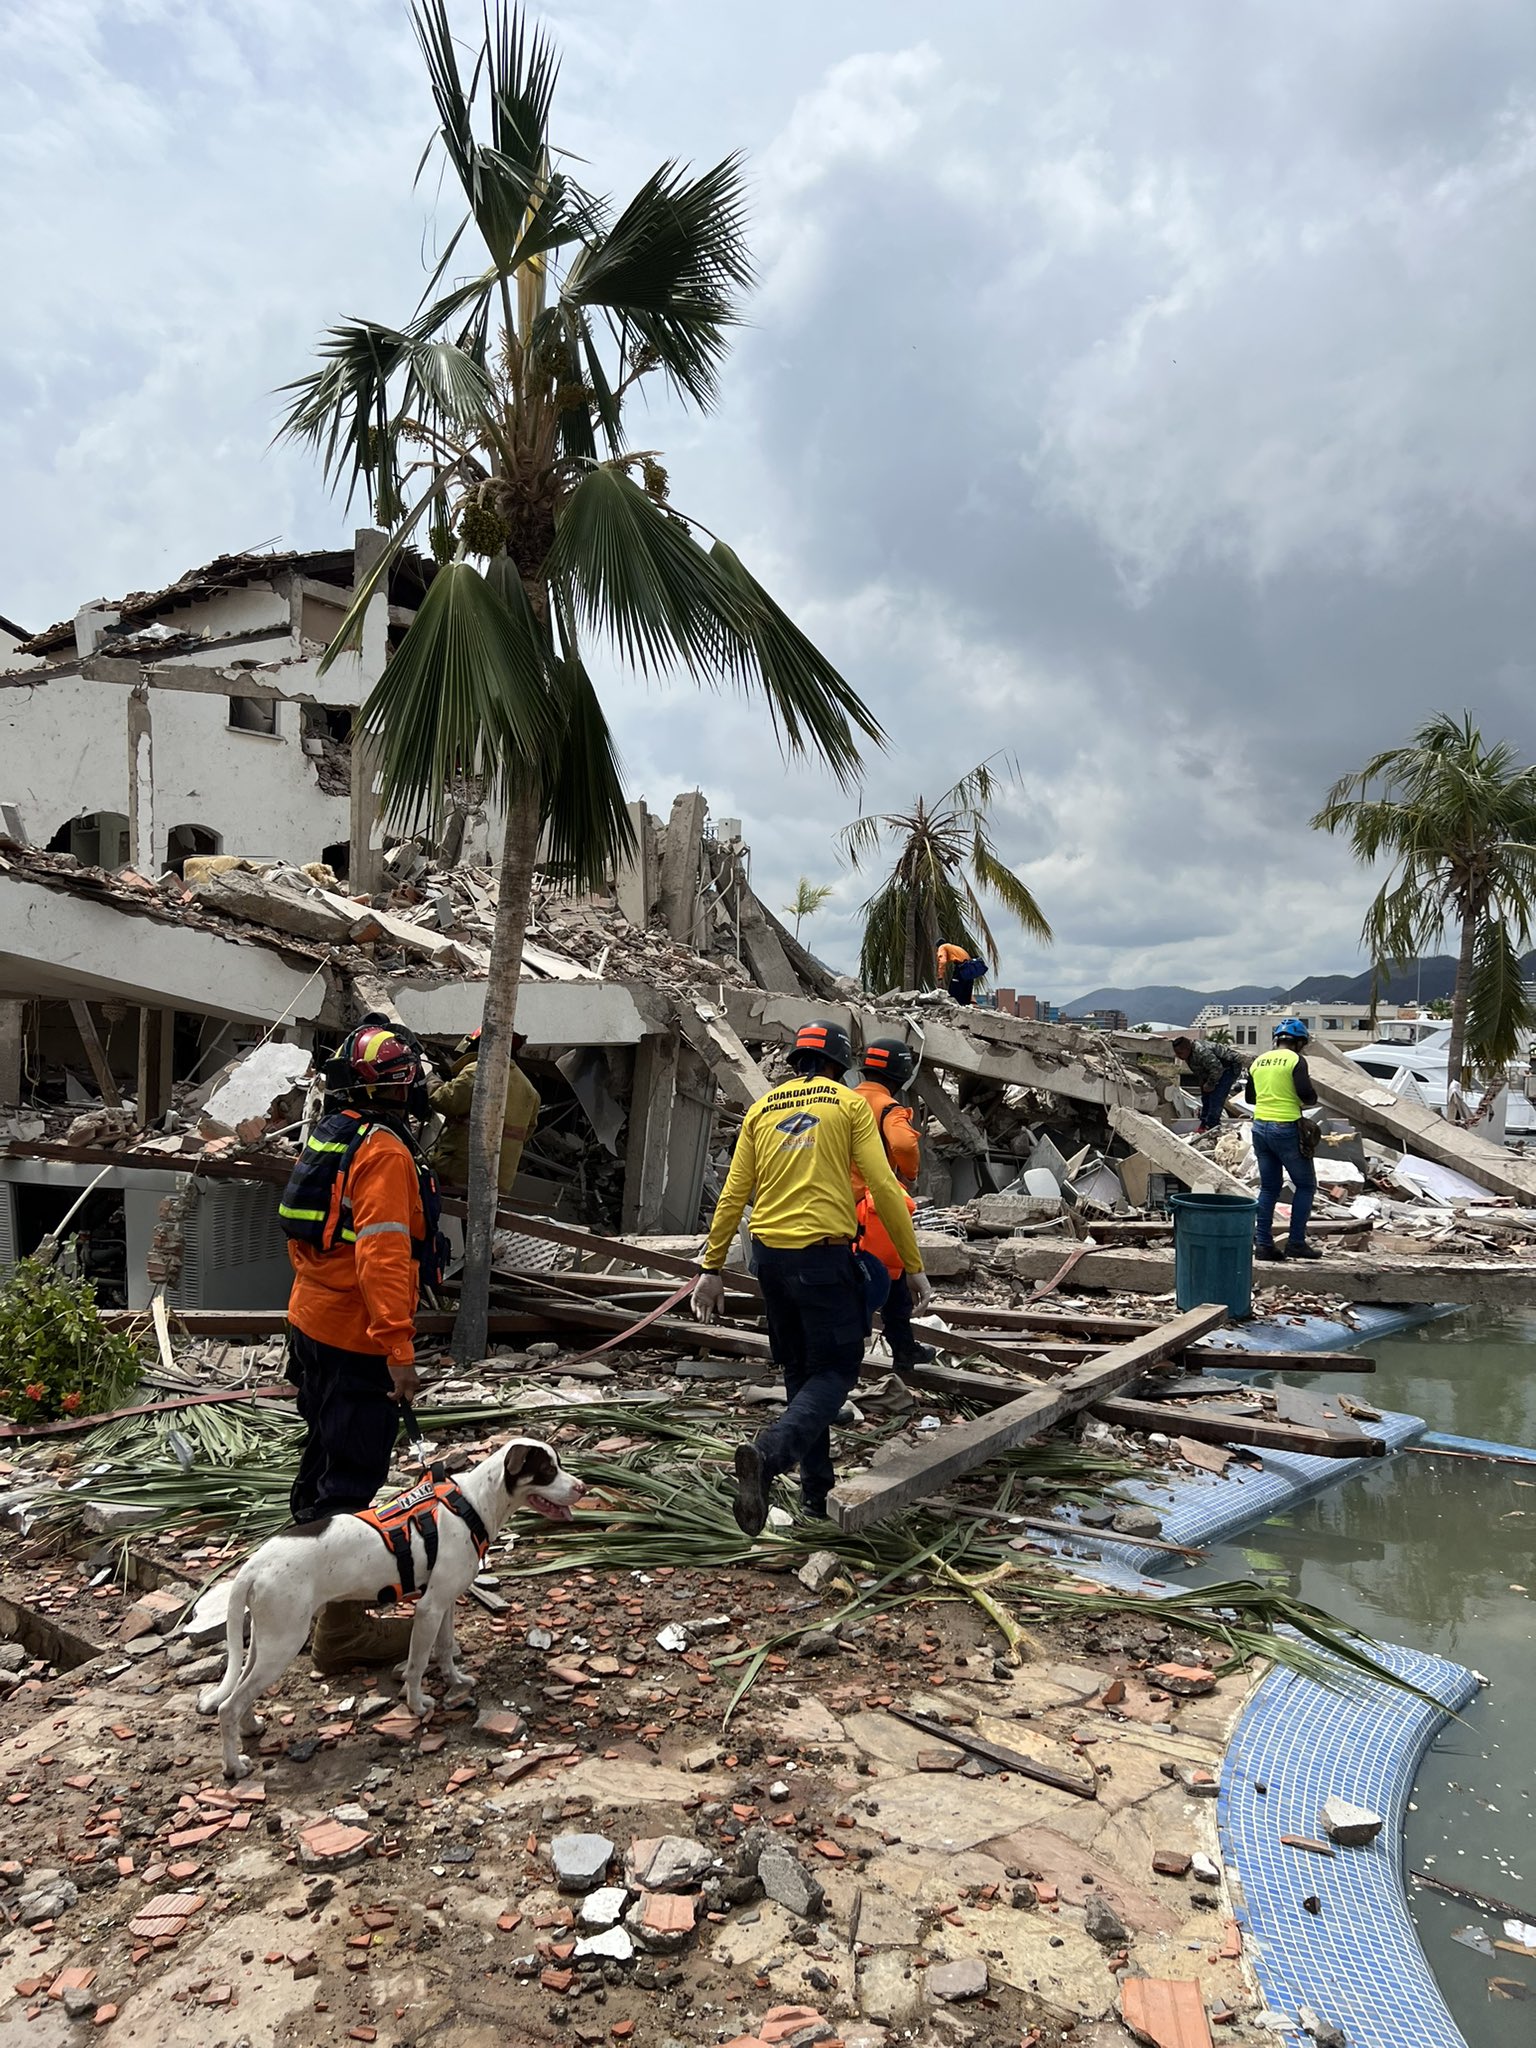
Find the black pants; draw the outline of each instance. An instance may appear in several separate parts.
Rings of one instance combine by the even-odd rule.
[[[799,1468],[802,1499],[807,1508],[820,1513],[835,1479],[831,1455],[830,1424],[851,1393],[862,1364],[868,1325],[862,1276],[849,1246],[830,1244],[790,1250],[771,1247],[753,1239],[753,1270],[761,1284],[774,1362],[783,1373],[789,1405],[756,1441],[768,1478]]]
[[[400,1421],[400,1408],[390,1398],[392,1384],[384,1356],[350,1352],[318,1342],[290,1325],[287,1376],[297,1387],[297,1408],[306,1425],[306,1438],[290,1497],[291,1516],[297,1524],[368,1507],[386,1480]]]

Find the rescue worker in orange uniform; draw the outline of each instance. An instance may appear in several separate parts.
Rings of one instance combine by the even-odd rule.
[[[936,965],[938,983],[959,1005],[973,1005],[976,982],[985,977],[987,968],[985,960],[975,957],[963,946],[947,941],[937,948]]]
[[[371,1019],[350,1034],[326,1068],[326,1112],[315,1122],[278,1208],[294,1273],[288,1308],[288,1367],[307,1432],[289,1502],[294,1523],[305,1524],[368,1507],[386,1479],[402,1413],[420,1389],[415,1362],[414,1319],[421,1285],[439,1277],[437,1184],[412,1139],[407,1118],[425,1114],[425,1062],[417,1046],[383,1019]],[[409,1647],[410,1619],[369,1619],[365,1603],[330,1603],[320,1610],[311,1652],[322,1673],[399,1660]]]
[[[860,1064],[861,1080],[854,1090],[869,1103],[889,1164],[906,1194],[909,1212],[915,1213],[914,1193],[921,1164],[920,1140],[909,1105],[897,1099],[916,1071],[915,1055],[902,1040],[887,1037],[867,1044]],[[913,1304],[905,1267],[879,1216],[869,1191],[856,1169],[853,1175],[860,1229],[859,1247],[878,1258],[890,1277],[890,1291],[880,1315],[898,1374],[934,1360],[936,1352],[916,1339],[912,1330]]]

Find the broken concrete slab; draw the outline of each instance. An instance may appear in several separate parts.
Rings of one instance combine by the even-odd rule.
[[[1210,1157],[1196,1149],[1151,1116],[1123,1105],[1111,1105],[1106,1113],[1112,1129],[1139,1154],[1195,1192],[1224,1192],[1251,1198],[1253,1189]]]
[[[1308,1048],[1308,1067],[1321,1102],[1369,1129],[1382,1131],[1416,1154],[1450,1168],[1492,1192],[1525,1203],[1536,1202],[1536,1160],[1517,1155],[1479,1135],[1459,1127],[1433,1111],[1394,1095],[1380,1080],[1315,1040]]]
[[[1092,1033],[1072,1027],[1036,1025],[986,1012],[957,1010],[952,1015],[925,1009],[921,1024],[921,1051],[925,1064],[1001,1083],[1032,1088],[1105,1107],[1114,1102],[1151,1110],[1156,1099],[1152,1085]],[[758,990],[729,990],[725,1002],[730,1021],[745,1042],[789,1044],[802,1024],[829,1017],[849,1028],[857,1046],[879,1036],[906,1035],[905,1018],[872,1008],[768,994]]]
[[[946,2003],[963,2001],[984,1996],[989,1988],[989,1977],[986,1965],[978,1956],[959,1961],[932,1966],[926,1975],[926,1988],[930,1997]]]
[[[778,1843],[769,1843],[758,1858],[757,1874],[768,1898],[803,1919],[814,1919],[820,1916],[825,1896],[822,1886],[788,1849]]]
[[[1263,1289],[1364,1302],[1398,1304],[1447,1302],[1504,1306],[1536,1306],[1536,1264],[1458,1259],[1387,1259],[1345,1254],[1311,1262],[1265,1265],[1257,1277]],[[1171,1251],[1090,1250],[1073,1270],[1073,1285],[1125,1293],[1172,1294],[1175,1282],[1174,1257]],[[1059,1249],[1028,1240],[1009,1240],[997,1244],[990,1253],[993,1269],[1023,1281],[1050,1278],[1060,1265]]]

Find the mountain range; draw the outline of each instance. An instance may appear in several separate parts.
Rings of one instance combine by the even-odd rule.
[[[1311,975],[1291,987],[1248,985],[1204,992],[1177,985],[1150,985],[1133,988],[1099,988],[1062,1005],[1063,1017],[1079,1016],[1097,1009],[1120,1009],[1130,1023],[1155,1022],[1187,1027],[1206,1005],[1254,1004],[1336,1004],[1367,1009],[1371,998],[1371,973],[1367,970],[1354,974]],[[1456,961],[1453,955],[1438,955],[1410,965],[1387,982],[1379,993],[1381,1002],[1395,1004],[1449,999],[1455,986]],[[1522,977],[1528,982],[1536,978],[1535,950],[1521,960]]]

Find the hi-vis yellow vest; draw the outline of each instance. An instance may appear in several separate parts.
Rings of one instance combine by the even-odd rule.
[[[1296,1122],[1301,1119],[1303,1108],[1294,1084],[1293,1075],[1299,1056],[1295,1051],[1277,1048],[1260,1055],[1251,1062],[1250,1071],[1254,1086],[1254,1119],[1274,1123]]]

